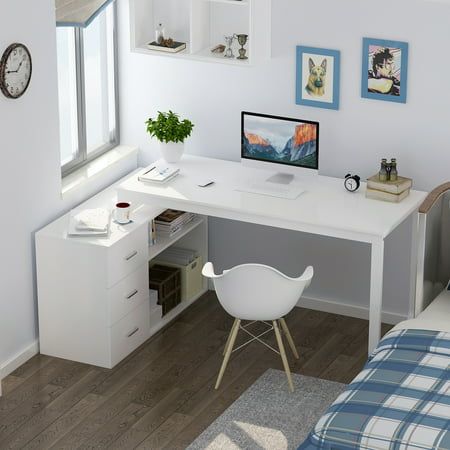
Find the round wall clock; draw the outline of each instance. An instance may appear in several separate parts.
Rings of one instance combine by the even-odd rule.
[[[15,99],[20,97],[27,89],[30,82],[32,71],[32,62],[30,53],[25,45],[18,43],[13,43],[4,52],[0,61],[0,89],[6,97]]]

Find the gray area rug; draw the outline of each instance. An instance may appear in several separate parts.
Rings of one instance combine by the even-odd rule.
[[[295,389],[294,393],[289,393],[285,372],[269,369],[246,391],[189,446],[187,450],[209,449],[207,450],[266,449],[275,450],[296,449],[304,440],[322,414],[344,389],[344,384],[293,374],[294,385]]]

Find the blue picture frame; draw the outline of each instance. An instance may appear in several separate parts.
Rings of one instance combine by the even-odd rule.
[[[406,103],[407,96],[408,68],[408,52],[409,48],[408,43],[404,42],[389,40],[369,38],[363,38],[362,61],[361,90],[361,96],[365,98],[386,101],[401,103]],[[387,61],[386,55],[393,62],[389,63],[391,74],[384,77],[377,72],[376,67],[376,62],[374,65],[373,57],[378,52],[380,60]],[[378,80],[382,83],[383,79],[393,83],[388,92],[381,92],[387,90],[387,85],[376,86],[375,84]],[[383,67],[384,63],[377,66]]]
[[[323,108],[337,110],[339,109],[340,89],[340,50],[335,50],[304,46],[296,46],[296,104],[301,105]],[[314,88],[314,81],[311,81],[311,77],[315,76],[314,71],[320,67],[326,59],[325,68],[329,67],[332,61],[332,72],[326,69],[326,78],[325,83],[321,82],[323,89],[319,92],[325,92],[316,95],[313,91],[307,88],[312,84]],[[332,87],[331,93],[327,94],[327,88]],[[304,60],[308,58],[308,65]],[[310,62],[314,62],[314,67]]]

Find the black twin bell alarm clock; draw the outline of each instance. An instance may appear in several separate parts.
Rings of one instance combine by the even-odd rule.
[[[359,188],[361,183],[360,180],[361,180],[359,176],[357,175],[347,174],[345,177],[344,184],[345,188],[350,192],[356,192]]]

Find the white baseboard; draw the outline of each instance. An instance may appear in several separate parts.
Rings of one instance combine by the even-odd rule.
[[[331,301],[313,297],[302,297],[297,304],[297,306],[319,311],[352,317],[369,320],[369,308],[346,303],[338,300]],[[382,322],[388,324],[395,325],[403,321],[408,319],[407,315],[404,315],[387,311],[382,311]],[[209,282],[209,289],[214,291],[214,285]]]
[[[369,308],[346,303],[339,301],[332,301],[311,297],[302,297],[298,303],[297,306],[320,311],[358,318],[368,320],[369,318]],[[382,322],[388,324],[395,325],[402,321],[407,320],[408,316],[386,311],[382,311]]]
[[[39,341],[37,340],[30,345],[26,348],[5,362],[0,362],[0,397],[1,395],[1,380],[11,373],[39,352]]]

